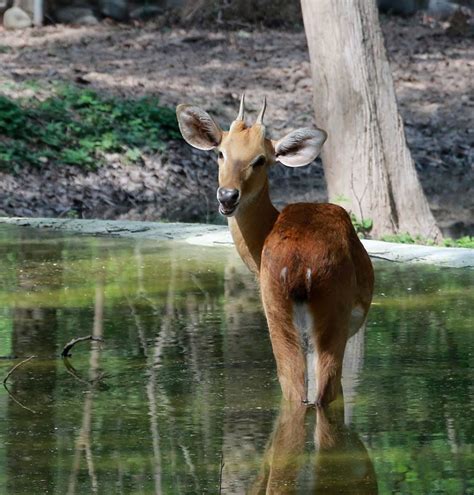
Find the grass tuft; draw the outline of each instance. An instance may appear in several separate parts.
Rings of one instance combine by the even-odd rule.
[[[446,247],[453,247],[474,248],[474,237],[469,236],[465,236],[457,239],[447,238],[443,239],[438,245],[433,241],[423,238],[420,236],[413,236],[407,233],[404,234],[390,235],[383,236],[381,240],[389,242],[393,242],[407,244],[413,244],[428,245],[432,246],[439,245]]]

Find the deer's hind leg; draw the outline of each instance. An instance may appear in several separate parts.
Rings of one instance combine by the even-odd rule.
[[[291,401],[307,402],[307,395],[305,379],[306,361],[301,344],[299,332],[293,322],[293,304],[278,287],[267,282],[262,278],[261,287],[263,303],[268,325],[270,337],[277,367],[278,376],[284,399]]]
[[[316,351],[316,357],[315,370],[317,382],[316,404],[320,406],[328,404],[333,401],[342,390],[342,370],[345,348],[349,334],[350,318],[350,311],[341,309],[341,306],[333,306],[332,308],[330,303],[326,304],[323,302],[316,307],[312,307],[315,322],[313,335]]]

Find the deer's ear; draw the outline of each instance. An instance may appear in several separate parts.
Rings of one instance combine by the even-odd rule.
[[[312,162],[318,156],[327,137],[327,133],[321,129],[316,129],[302,128],[291,132],[281,139],[273,143],[276,160],[289,167],[298,167],[306,165]]]
[[[222,132],[220,128],[210,116],[208,113],[198,107],[194,106],[181,104],[177,106],[176,113],[179,126],[182,135],[186,142],[197,149],[204,150],[210,150],[215,148],[220,144],[222,137]]]

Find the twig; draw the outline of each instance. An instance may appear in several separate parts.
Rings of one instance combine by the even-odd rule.
[[[18,405],[24,409],[34,414],[36,414],[36,412],[23,404],[17,399],[15,397],[10,391],[7,386],[7,381],[10,376],[15,372],[15,370],[24,364],[36,357],[37,356],[32,355],[18,363],[8,372],[3,381],[3,384],[6,391],[10,398]]]
[[[221,495],[222,491],[222,481],[223,469],[225,465],[223,458],[223,453],[221,453],[220,469],[219,480],[219,495]]]
[[[355,190],[354,184],[353,169],[351,171],[351,189],[353,194],[357,201],[359,208],[360,216],[362,224],[364,221],[364,217],[362,207],[362,200],[363,200],[368,188],[369,182],[367,179],[362,195],[359,199],[359,197]]]
[[[80,342],[86,341],[88,340],[100,342],[104,342],[102,338],[91,336],[93,335],[89,335],[87,336],[81,337],[73,339],[65,345],[61,353],[61,357],[65,358],[67,357],[71,357],[71,354],[69,352],[72,348],[75,345]]]
[[[25,364],[37,356],[33,355],[29,357],[18,363],[8,372],[3,381],[3,384],[6,385],[6,383],[9,377],[13,374],[15,370],[24,364]]]

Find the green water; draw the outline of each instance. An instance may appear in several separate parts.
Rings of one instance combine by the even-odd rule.
[[[219,494],[256,493],[286,493],[474,494],[473,451],[474,271],[376,263],[377,288],[367,330],[350,345],[344,380],[345,404],[337,403],[326,412],[280,409],[280,393],[266,327],[255,283],[232,249],[209,249],[173,244],[52,234],[21,228],[0,227],[0,371],[2,377],[23,358],[37,355],[8,378],[9,394],[0,386],[0,494]],[[91,334],[104,338],[104,344],[85,342],[73,347],[69,370],[58,354],[70,339]]]

